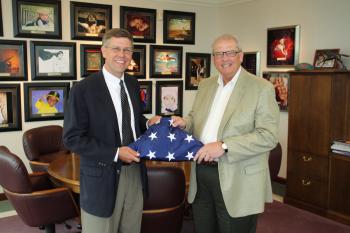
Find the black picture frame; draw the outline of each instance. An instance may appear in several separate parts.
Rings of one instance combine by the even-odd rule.
[[[73,42],[57,42],[35,41],[31,41],[30,45],[31,53],[31,77],[33,81],[42,80],[76,80],[76,44]]]
[[[260,63],[261,55],[259,51],[255,51],[253,52],[244,52],[243,55],[244,53],[242,64],[241,64],[243,68],[252,74],[258,76],[260,76]]]
[[[18,40],[0,40],[0,81],[23,81],[28,80],[27,69],[27,45],[26,41]]]
[[[61,8],[61,0],[13,0],[12,8],[13,10],[13,17],[14,35],[15,37],[36,38],[62,39],[62,31]]]
[[[204,79],[210,77],[211,63],[211,54],[207,53],[186,53],[186,67],[185,86],[185,90],[197,90],[198,88],[199,83]]]
[[[133,76],[139,79],[146,79],[146,46],[144,45],[134,45],[133,51],[131,64],[129,65],[127,70],[125,72],[129,73],[128,74]]]
[[[298,62],[299,58],[299,51],[300,29],[300,25],[295,25],[291,26],[272,28],[267,28],[267,67],[291,67],[295,66]]]
[[[139,81],[140,89],[140,96],[143,109],[143,114],[150,114],[153,112],[152,109],[153,102],[152,99],[153,89],[152,85],[153,85],[152,81],[147,81],[141,80],[143,81]]]
[[[101,45],[85,44],[80,44],[80,63],[81,77],[84,78],[92,74],[101,70],[103,66],[104,62],[104,59],[101,50]]]
[[[157,81],[156,84],[156,115],[165,116],[171,116],[175,115],[178,116],[182,116],[183,112],[183,82],[182,80],[180,81]]]
[[[156,43],[156,19],[157,13],[156,9],[143,8],[123,6],[120,6],[120,28],[123,28],[129,31],[133,36],[134,43],[135,42],[152,43]]]
[[[193,12],[185,12],[165,10],[163,12],[163,43],[182,44],[195,44],[195,19],[196,14]]]
[[[2,13],[2,9],[1,0],[0,3],[0,36],[3,36],[3,24]]]
[[[275,88],[276,100],[279,106],[281,112],[282,111],[288,111],[289,88],[290,76],[289,72],[275,71],[271,72],[273,71],[267,72],[263,72],[263,78],[267,80],[273,84]]]
[[[70,88],[70,82],[51,82],[49,83],[24,83],[24,100],[25,120],[26,122],[33,121],[56,120],[63,119],[65,107],[67,103],[68,95]],[[49,106],[49,98],[52,98],[58,100],[54,106]]]
[[[20,84],[0,84],[0,132],[14,131],[21,130],[22,128],[21,107]]]
[[[182,78],[182,62],[183,46],[172,46],[154,45],[150,45],[150,63],[149,61],[150,68],[150,78]]]
[[[74,2],[70,2],[71,26],[71,39],[80,40],[101,40],[106,31],[110,30],[112,27],[112,5],[98,4],[87,3],[79,2]]]

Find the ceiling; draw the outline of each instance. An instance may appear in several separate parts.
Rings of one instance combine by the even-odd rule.
[[[180,4],[196,5],[209,6],[215,7],[222,6],[226,6],[240,3],[245,2],[252,1],[254,0],[154,0],[152,1],[166,2]]]

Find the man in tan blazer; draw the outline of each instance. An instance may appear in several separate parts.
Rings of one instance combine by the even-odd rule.
[[[274,87],[265,80],[249,73],[241,67],[243,55],[237,39],[231,35],[222,35],[213,42],[212,49],[214,63],[220,75],[203,80],[200,84],[192,110],[186,118],[173,116],[174,125],[193,133],[195,137],[199,139],[205,144],[196,154],[192,166],[188,200],[193,206],[195,229],[196,233],[251,233],[256,232],[257,215],[264,211],[264,203],[272,201],[272,195],[268,164],[269,151],[274,148],[278,141],[279,110],[275,98]]]

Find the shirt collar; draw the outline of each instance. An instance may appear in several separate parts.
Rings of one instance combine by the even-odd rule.
[[[105,81],[109,84],[113,86],[118,86],[118,88],[120,84],[120,80],[123,80],[124,82],[124,72],[121,78],[119,78],[115,76],[106,70],[106,69],[103,65],[103,69],[102,70]]]
[[[241,65],[238,70],[231,80],[226,84],[226,86],[229,85],[229,86],[234,85],[237,81],[241,72]],[[218,79],[217,81],[220,87],[221,86],[223,87],[224,86],[222,75],[220,74]]]

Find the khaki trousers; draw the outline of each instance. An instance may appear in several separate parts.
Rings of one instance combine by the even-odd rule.
[[[140,176],[140,169],[138,164],[133,164],[128,166],[122,166],[120,175],[118,188],[115,207],[113,214],[107,218],[98,217],[90,214],[81,209],[82,229],[84,233],[140,233],[142,216],[143,204],[142,186]]]

